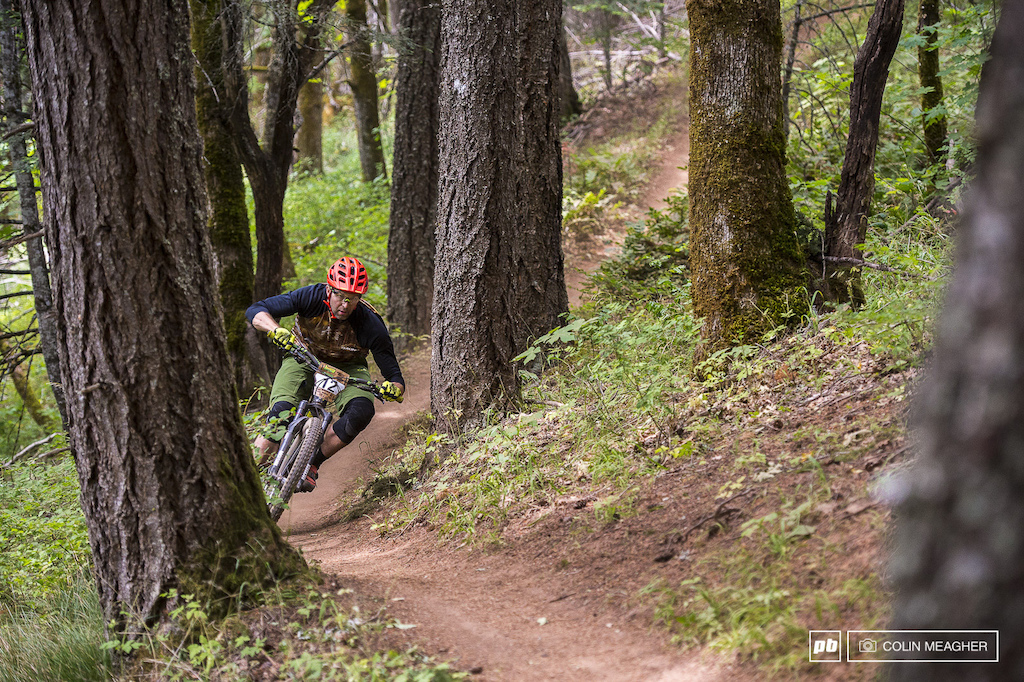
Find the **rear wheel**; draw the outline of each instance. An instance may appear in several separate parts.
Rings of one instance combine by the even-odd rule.
[[[270,515],[274,521],[279,520],[287,504],[306,472],[308,466],[320,443],[321,431],[319,420],[309,419],[306,423],[302,437],[293,439],[293,448],[297,448],[297,453],[293,459],[290,455],[284,459],[286,465],[291,460],[291,467],[286,469],[287,473],[284,482],[279,491],[279,500],[273,498],[268,494],[268,500],[274,499],[269,505]]]

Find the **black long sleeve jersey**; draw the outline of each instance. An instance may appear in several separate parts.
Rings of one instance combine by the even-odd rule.
[[[388,330],[381,316],[363,300],[345,321],[332,317],[327,301],[326,284],[314,284],[256,302],[247,309],[246,315],[250,324],[258,312],[267,312],[276,320],[295,314],[296,321],[293,331],[319,360],[329,365],[364,360],[370,352],[386,381],[405,384]]]

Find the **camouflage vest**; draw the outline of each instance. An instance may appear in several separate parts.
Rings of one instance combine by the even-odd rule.
[[[293,331],[318,359],[332,365],[354,362],[361,362],[365,363],[369,350],[359,345],[354,328],[348,320],[344,321],[332,318],[329,309],[316,318],[308,318],[297,316]]]

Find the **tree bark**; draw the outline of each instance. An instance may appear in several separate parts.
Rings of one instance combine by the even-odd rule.
[[[380,135],[377,79],[373,64],[371,45],[369,41],[365,0],[347,0],[345,7],[347,27],[351,47],[349,52],[350,76],[349,84],[352,91],[362,178],[365,183],[386,175],[385,160]]]
[[[737,343],[756,339],[766,331],[800,317],[804,310],[802,289],[805,281],[795,229],[796,221],[785,168],[782,101],[780,84],[782,33],[779,0],[713,2],[709,0],[690,0],[687,4],[692,39],[690,89],[691,123],[690,190],[691,261],[695,312],[705,319],[700,355]]]
[[[251,353],[247,338],[251,330],[244,312],[254,299],[254,277],[250,231],[241,161],[235,145],[230,122],[231,108],[226,99],[225,74],[225,35],[240,35],[241,10],[237,3],[220,0],[190,0],[193,21],[192,46],[197,62],[197,121],[204,145],[205,176],[210,202],[210,236],[216,259],[220,300],[223,307],[228,349],[234,376],[234,383],[240,397],[245,398],[252,394],[260,379],[268,386],[271,381],[263,352]]]
[[[918,70],[921,87],[928,90],[922,94],[922,121],[926,149],[930,163],[940,163],[945,159],[947,130],[945,114],[938,115],[928,121],[927,116],[943,104],[943,87],[940,72],[937,31],[940,23],[940,0],[920,0],[919,11],[918,33],[925,37],[925,44],[918,47]]]
[[[1024,156],[1024,22],[1024,3],[1004,3],[986,64],[982,73],[976,119],[978,148],[977,175],[969,191],[965,219],[958,231],[958,262],[938,331],[930,375],[918,405],[919,455],[912,470],[893,489],[897,494],[895,545],[889,569],[896,591],[893,627],[908,629],[996,629],[1000,631],[999,663],[939,665],[901,663],[888,672],[893,680],[970,680],[978,682],[1019,679],[1024,665],[1024,643],[1021,604],[1024,594],[1024,476],[1024,322]]]
[[[407,47],[399,54],[396,89],[395,138],[388,252],[387,310],[389,322],[401,331],[395,342],[402,346],[404,335],[422,336],[430,333],[433,286],[438,171],[438,136],[441,44],[441,10],[434,0],[408,0],[402,4],[399,20],[399,32]]]
[[[441,429],[453,432],[465,424],[478,423],[482,412],[492,405],[500,409],[518,396],[517,374],[512,360],[532,340],[558,326],[568,307],[561,246],[561,151],[559,131],[558,62],[562,2],[517,0],[497,6],[488,0],[444,0],[443,11],[444,59],[442,69],[439,167],[440,173],[432,341],[431,407]]]
[[[28,132],[14,132],[29,119],[22,107],[21,58],[23,51],[19,37],[20,28],[13,0],[0,0],[0,68],[3,80],[4,113],[7,123],[7,138],[8,152],[18,192],[23,235],[37,234],[42,230],[37,207],[37,195],[26,143]],[[64,390],[61,381],[61,367],[59,358],[57,320],[54,312],[50,275],[42,238],[38,237],[25,242],[33,290],[33,301],[39,328],[39,343],[49,380],[64,429],[68,429],[68,414]]]
[[[879,0],[869,20],[867,33],[855,59],[853,80],[850,92],[850,128],[834,211],[825,210],[825,257],[864,260],[858,245],[865,242],[874,187],[874,163],[882,101],[890,63],[898,45],[902,26],[904,7],[904,0]],[[827,259],[823,268],[824,295],[833,302],[848,302],[859,308],[864,302],[860,268],[835,265],[829,268]]]
[[[197,130],[187,2],[140,2],[132,5],[102,0],[55,0],[24,5],[42,169],[46,235],[51,246],[62,365],[83,505],[104,619],[124,629],[128,618],[152,625],[173,607],[165,595],[172,588],[210,598],[246,599],[250,592],[303,568],[303,562],[270,520],[247,444],[231,380],[206,219],[207,200],[202,173],[202,143]]]

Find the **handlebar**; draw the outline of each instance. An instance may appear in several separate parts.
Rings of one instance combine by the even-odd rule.
[[[281,346],[284,350],[292,355],[298,362],[347,386],[350,384],[361,387],[373,394],[382,403],[386,400],[376,381],[354,377],[343,371],[321,361],[306,347],[296,338],[296,343],[287,347]]]

